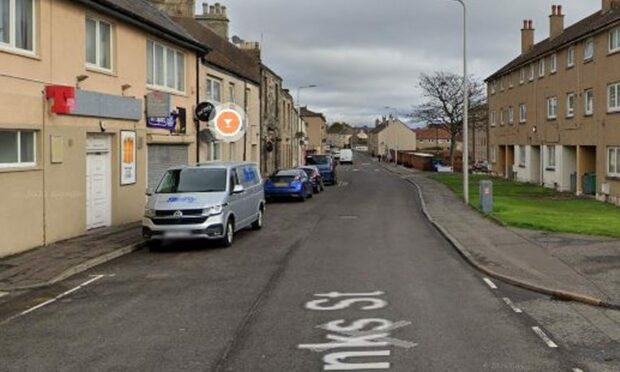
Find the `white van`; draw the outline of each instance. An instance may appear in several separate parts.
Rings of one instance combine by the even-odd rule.
[[[265,209],[265,199],[263,185],[257,165],[252,163],[234,163],[214,162],[203,165],[173,168],[165,173],[157,188],[148,194],[149,196],[142,225],[143,235],[152,248],[156,248],[163,240],[192,239],[200,238],[219,241],[224,246],[232,246],[234,235],[237,231],[250,227],[257,230],[262,228]]]
[[[342,149],[340,152],[340,163],[343,164],[353,164],[354,160],[353,159],[353,151],[350,149]]]

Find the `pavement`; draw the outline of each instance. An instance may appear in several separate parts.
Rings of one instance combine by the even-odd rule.
[[[141,247],[142,240],[140,224],[129,224],[115,227],[94,230],[85,235],[28,251],[24,253],[0,259],[0,291],[7,292],[45,287],[61,281],[86,270],[132,252]]]
[[[384,167],[413,183],[418,187],[425,205],[425,212],[434,224],[471,264],[487,274],[515,285],[563,299],[576,301],[592,305],[620,309],[620,240],[598,237],[550,233],[504,227],[482,215],[462,202],[450,189],[428,177],[427,173],[383,163]]]

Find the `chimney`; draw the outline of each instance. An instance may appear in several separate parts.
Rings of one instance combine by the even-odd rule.
[[[196,16],[196,20],[200,22],[204,26],[208,28],[213,31],[224,39],[228,40],[229,22],[227,15],[227,8],[219,3],[215,3],[214,5],[208,5],[207,3],[203,3],[203,11],[202,15]]]
[[[240,41],[240,42],[236,44],[238,48],[243,50],[245,51],[259,61],[261,60],[261,49],[260,44],[259,42],[247,41]]]
[[[612,10],[620,8],[620,1],[618,0],[602,0],[602,10],[604,13],[612,11]]]
[[[523,29],[521,30],[522,36],[522,54],[526,54],[533,48],[534,44],[534,35],[533,20],[523,20]]]
[[[564,30],[564,15],[562,12],[562,5],[552,5],[552,13],[550,16],[550,39],[554,39],[562,34]]]
[[[155,7],[171,16],[182,17],[194,17],[194,12],[195,0],[149,0]]]

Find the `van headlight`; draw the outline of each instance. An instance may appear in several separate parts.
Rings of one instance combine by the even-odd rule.
[[[205,208],[204,213],[209,216],[215,216],[221,214],[223,211],[223,207],[222,205],[218,205],[206,209]]]
[[[154,209],[146,208],[144,212],[144,216],[148,218],[152,218],[156,216],[156,210]]]

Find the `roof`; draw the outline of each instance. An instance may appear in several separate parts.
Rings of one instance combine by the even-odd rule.
[[[77,2],[101,12],[123,20],[144,30],[174,43],[181,44],[190,49],[204,53],[208,51],[208,47],[194,38],[182,28],[178,25],[165,13],[159,10],[147,0],[76,0]]]
[[[302,119],[303,118],[306,117],[319,117],[325,120],[325,118],[323,114],[309,110],[306,106],[300,108],[302,109],[300,110]]]
[[[409,128],[407,125],[400,120],[389,119],[376,126],[376,127],[370,130],[370,133],[375,134],[380,132],[387,128],[390,123],[398,123],[408,128]]]
[[[172,19],[191,35],[202,43],[209,46],[211,50],[206,57],[207,62],[228,72],[258,84],[261,82],[260,75],[260,63],[257,59],[208,28],[193,18],[187,17],[172,17]]]
[[[563,33],[557,37],[553,39],[548,38],[534,45],[531,51],[521,55],[509,63],[487,78],[485,81],[489,81],[509,72],[513,71],[522,66],[553,51],[560,49],[610,25],[620,20],[620,9],[612,9],[611,11],[605,12],[599,11],[589,16],[565,29]]]
[[[427,128],[412,129],[416,134],[417,140],[423,140],[434,139],[432,140],[441,139],[447,139],[447,140],[451,139],[450,132],[443,128],[431,128],[427,127]]]

